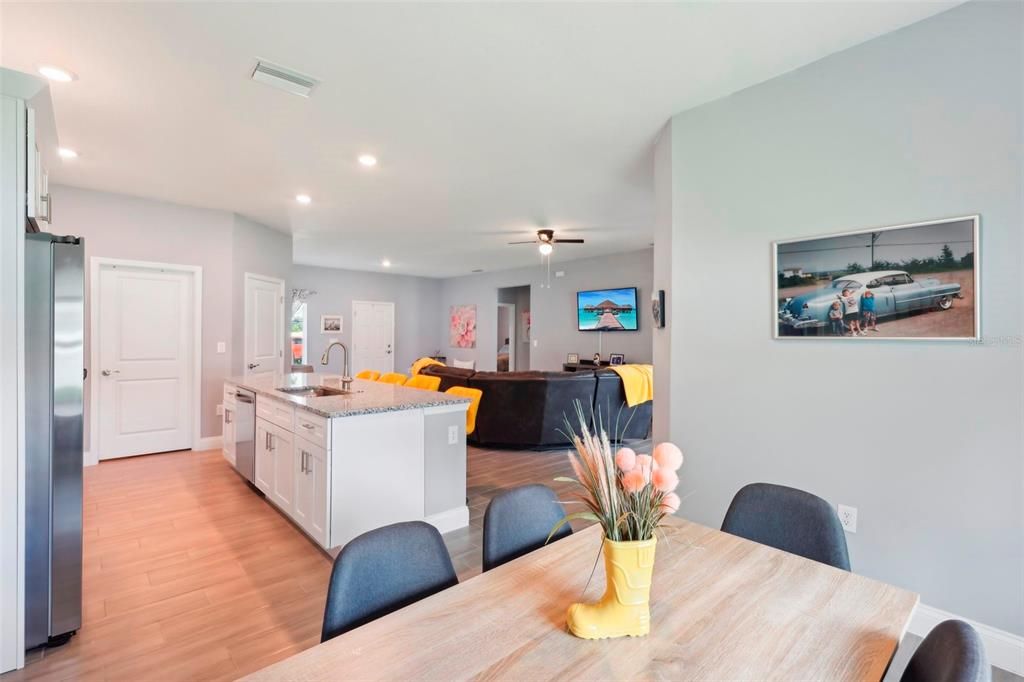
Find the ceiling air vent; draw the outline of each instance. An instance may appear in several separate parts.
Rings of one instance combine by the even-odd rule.
[[[309,76],[287,68],[260,59],[256,64],[251,76],[252,80],[263,83],[300,96],[308,97],[319,81]]]

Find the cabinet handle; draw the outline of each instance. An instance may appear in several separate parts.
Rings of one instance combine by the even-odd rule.
[[[269,432],[265,432],[265,449],[269,451],[271,449],[270,440],[270,434]]]
[[[224,411],[225,423],[228,424],[232,423],[231,412],[230,410],[226,410]]]
[[[52,197],[48,192],[47,194],[40,196],[40,200],[46,202],[46,213],[45,217],[40,216],[40,220],[50,224],[52,223]]]
[[[314,425],[306,423],[302,423],[301,426],[306,429],[311,430],[312,430],[316,427]]]
[[[276,449],[274,445],[274,434],[272,434],[268,433],[268,443],[269,443],[268,447],[269,451],[274,452]]]

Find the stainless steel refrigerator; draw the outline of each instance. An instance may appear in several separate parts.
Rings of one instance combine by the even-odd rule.
[[[26,550],[25,635],[26,649],[45,644],[63,644],[81,626],[82,564],[84,328],[84,240],[41,233],[25,234],[25,406],[26,498],[25,543]]]

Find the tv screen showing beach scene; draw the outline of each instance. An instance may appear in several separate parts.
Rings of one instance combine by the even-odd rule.
[[[578,327],[580,331],[638,331],[637,300],[637,289],[634,287],[624,288],[583,291],[577,292],[577,305]]]

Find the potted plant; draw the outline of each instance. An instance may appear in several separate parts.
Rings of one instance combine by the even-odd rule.
[[[665,517],[679,509],[680,500],[675,491],[679,481],[677,472],[683,463],[682,451],[672,443],[659,443],[650,455],[638,454],[626,446],[615,451],[598,418],[596,432],[589,428],[581,407],[577,405],[580,428],[580,435],[567,423],[574,448],[567,454],[576,477],[555,479],[577,484],[580,488],[578,499],[588,510],[568,514],[552,529],[552,535],[563,525],[574,519],[592,520],[600,524],[604,533],[603,546],[607,590],[599,602],[591,604],[575,603],[567,609],[568,630],[577,637],[592,639],[647,635],[650,630],[649,596],[657,541],[655,533]]]

